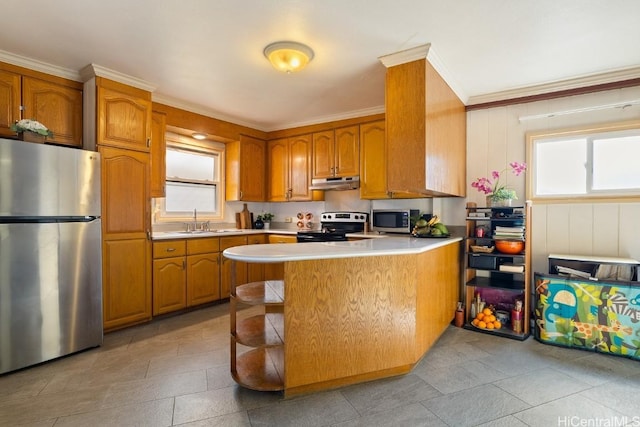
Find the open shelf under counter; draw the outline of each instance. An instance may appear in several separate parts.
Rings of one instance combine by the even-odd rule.
[[[232,354],[232,360],[231,373],[235,381],[245,387],[253,390],[264,391],[280,391],[284,390],[284,351],[282,346],[275,347],[259,347],[237,355]]]
[[[284,332],[284,317],[282,313],[267,313],[254,316],[241,320],[237,320],[235,333],[232,333],[237,343],[247,346],[254,347],[260,347],[264,346],[268,347],[279,346],[283,346]]]
[[[258,281],[236,286],[235,291],[233,296],[241,303],[251,305],[265,305],[282,304],[284,301],[284,281],[280,280],[269,280],[265,281]]]

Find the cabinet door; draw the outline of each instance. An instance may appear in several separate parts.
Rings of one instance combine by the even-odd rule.
[[[242,200],[249,201],[262,201],[266,200],[265,172],[266,172],[266,146],[265,141],[255,138],[241,135],[241,156],[240,176]]]
[[[268,200],[273,202],[280,201],[288,201],[289,191],[289,166],[288,143],[288,139],[280,139],[267,142],[268,184]]]
[[[186,272],[185,257],[175,257],[171,258],[157,259],[153,261],[153,315],[158,315],[178,310],[186,307]]]
[[[255,282],[264,280],[265,264],[255,263],[247,263],[247,282]],[[263,244],[267,243],[266,235],[252,235],[248,237],[248,244]]]
[[[311,135],[303,135],[289,139],[289,201],[307,201],[312,199],[311,192],[308,187],[311,185],[311,162],[312,146]]]
[[[144,238],[134,239],[103,241],[103,307],[104,327],[106,331],[150,320],[152,313],[152,303],[150,242]]]
[[[363,199],[381,199],[390,198],[387,191],[386,172],[385,149],[385,125],[384,120],[360,125],[360,144],[361,156],[360,179],[360,197]]]
[[[97,78],[97,144],[149,152],[150,148],[151,122],[151,98],[150,93],[101,78]]]
[[[100,146],[99,151],[102,157],[101,166],[102,192],[102,207],[103,239],[107,240],[113,238],[144,238],[149,228],[149,193],[148,189],[149,165],[149,154],[135,151]]]
[[[325,178],[334,176],[334,133],[333,129],[328,131],[313,133],[313,178]]]
[[[27,118],[37,120],[53,132],[53,137],[48,137],[46,142],[53,142],[59,144],[76,147],[83,147],[82,134],[83,102],[81,90],[26,76],[22,80],[22,101],[24,109],[23,116]]]
[[[187,256],[187,307],[214,301],[220,299],[220,253],[214,253]]]
[[[21,92],[20,79],[20,75],[9,71],[0,70],[0,136],[16,136],[15,132],[10,130],[11,124],[20,119]]]
[[[225,192],[227,201],[266,201],[266,195],[265,175],[266,171],[266,145],[265,141],[245,135],[241,135],[240,140],[225,144],[225,160],[226,164],[225,173]]]
[[[165,165],[166,151],[166,142],[165,138],[166,126],[166,114],[153,111],[152,118],[151,145],[150,149],[151,159],[150,197],[165,197],[165,191],[166,169]]]
[[[359,171],[359,125],[335,129],[335,157],[334,174],[341,177],[358,175]]]
[[[230,296],[231,282],[231,267],[232,263],[230,259],[223,257],[222,256],[220,280],[221,298],[227,298]],[[246,245],[247,243],[247,236],[229,236],[229,237],[220,237],[220,250],[221,252],[230,247]],[[236,263],[236,284],[243,284],[247,282],[247,263],[238,261]]]

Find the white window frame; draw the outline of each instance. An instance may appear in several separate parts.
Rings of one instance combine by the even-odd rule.
[[[224,168],[225,162],[225,144],[211,141],[196,141],[191,138],[181,135],[167,132],[166,137],[166,149],[172,148],[178,150],[195,152],[216,155],[218,156],[218,172],[213,183],[216,187],[216,206],[219,208],[215,215],[208,215],[198,212],[198,221],[203,221],[220,222],[224,220],[225,196],[225,189],[224,182],[225,172]],[[156,200],[156,209],[155,222],[159,223],[176,222],[186,222],[193,221],[193,215],[170,214],[166,212],[166,198],[160,198]]]
[[[601,138],[603,134],[627,131],[640,131],[640,119],[631,121],[588,125],[566,129],[538,131],[526,133],[527,166],[527,199],[541,203],[550,203],[595,202],[636,201],[640,200],[640,190],[621,189],[617,190],[590,190],[586,194],[572,195],[539,195],[536,191],[537,174],[540,166],[535,158],[536,144],[546,142],[550,140],[564,140],[599,135]],[[591,181],[592,171],[588,170],[586,180]],[[638,159],[638,173],[640,173],[640,159]]]

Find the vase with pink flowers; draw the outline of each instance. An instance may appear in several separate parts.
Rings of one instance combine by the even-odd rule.
[[[510,168],[513,174],[518,176],[526,170],[526,164],[518,162],[510,162],[508,168],[506,168],[501,171],[492,171],[490,178],[484,177],[478,178],[470,185],[486,195],[487,205],[492,207],[501,206],[511,206],[513,200],[518,200],[515,190],[500,182],[501,175],[505,173]]]

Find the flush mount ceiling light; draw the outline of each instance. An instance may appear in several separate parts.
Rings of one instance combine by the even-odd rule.
[[[193,133],[192,136],[195,139],[199,140],[203,140],[207,138],[207,135],[202,133]]]
[[[300,43],[288,41],[281,41],[269,44],[264,50],[264,55],[277,70],[290,73],[303,69],[314,57],[314,51],[309,47]]]

